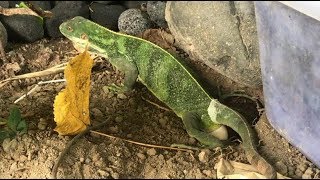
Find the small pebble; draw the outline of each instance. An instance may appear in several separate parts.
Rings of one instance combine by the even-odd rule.
[[[280,174],[285,175],[288,173],[288,169],[286,165],[281,161],[278,161],[275,165],[277,169]]]
[[[298,167],[297,167],[301,172],[305,172],[307,168],[307,165],[303,163],[303,164],[298,165]]]
[[[110,90],[109,90],[108,86],[103,86],[102,88],[104,93],[107,94],[109,94]]]
[[[119,94],[117,94],[117,98],[122,99],[126,99],[127,97],[125,94],[121,93]]]
[[[147,154],[150,156],[152,156],[156,155],[157,152],[156,151],[154,148],[149,149],[147,150]]]
[[[81,156],[79,160],[82,164],[84,162],[84,158],[82,157]]]
[[[10,138],[7,138],[3,140],[2,147],[5,152],[8,153],[10,152],[10,146],[11,146],[10,142],[11,142]]]
[[[239,155],[239,153],[238,152],[234,152],[233,155],[234,157],[238,157]]]
[[[115,179],[119,179],[119,174],[115,172],[112,172],[111,175],[111,177]]]
[[[302,176],[303,179],[312,179],[312,177],[314,174],[313,169],[310,167],[309,166]]]
[[[310,167],[308,167],[306,171],[305,170],[304,174],[308,174],[313,175],[314,173],[313,169]]]
[[[142,111],[142,107],[139,106],[136,111],[136,112],[141,113]]]
[[[10,140],[10,138],[5,138],[2,144],[2,146],[3,148],[6,153],[9,153],[16,150],[18,145],[18,143],[16,139]]]
[[[129,105],[135,106],[137,102],[132,98],[130,98],[128,102],[129,102]]]
[[[101,158],[93,164],[97,167],[102,167],[104,164],[104,162],[102,158]]]
[[[24,162],[29,159],[28,158],[28,157],[24,155],[20,155],[19,160],[20,162]]]
[[[208,158],[208,153],[204,150],[202,150],[198,155],[198,157],[200,162],[207,162]]]
[[[115,119],[116,122],[119,123],[123,121],[123,117],[121,116],[117,116]]]
[[[99,118],[103,117],[103,113],[101,112],[102,111],[97,108],[94,108],[90,111],[92,111],[92,113],[95,118]]]
[[[105,177],[109,176],[109,173],[103,170],[100,169],[97,171],[99,175]]]
[[[162,127],[165,127],[167,122],[166,118],[161,118],[160,117],[159,122]]]
[[[159,118],[163,118],[164,117],[164,113],[160,113],[158,114]]]
[[[303,171],[302,173],[300,169],[296,169],[295,174],[297,177],[302,177],[303,173]]]
[[[189,172],[187,170],[183,170],[183,172],[185,175]]]
[[[117,126],[112,126],[114,127],[110,127],[109,129],[111,133],[118,133],[118,131],[119,131]]]
[[[105,111],[106,113],[110,113],[111,112],[111,108],[107,107],[106,106]]]
[[[137,157],[142,160],[146,159],[146,156],[145,155],[141,153],[137,153]]]
[[[39,130],[45,130],[48,124],[45,119],[41,118],[40,121],[39,121],[37,126]]]
[[[188,142],[188,143],[192,145],[196,144],[197,140],[195,138],[191,137],[189,137]]]
[[[97,162],[98,161],[100,157],[99,153],[94,153],[92,156],[92,160],[93,162]]]
[[[213,175],[212,171],[210,170],[203,170],[202,173],[209,177],[212,177]]]
[[[16,170],[18,168],[17,163],[18,162],[15,162],[11,164],[10,169],[12,171]]]
[[[92,161],[90,160],[92,159],[88,158],[86,160],[85,158],[85,163],[88,164]]]
[[[27,160],[30,161],[32,160],[32,154],[29,150],[27,153]]]
[[[302,177],[302,179],[312,179],[312,176],[309,174],[303,174]]]

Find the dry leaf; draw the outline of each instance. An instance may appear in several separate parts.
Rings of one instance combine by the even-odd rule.
[[[84,52],[75,57],[70,61],[65,69],[64,73],[67,83],[66,88],[59,93],[56,97],[54,103],[54,120],[56,121],[57,127],[53,130],[58,131],[59,135],[72,135],[77,134],[85,130],[87,125],[90,125],[89,108],[90,79],[91,71],[93,64],[93,59],[91,59],[86,47],[86,49]]]
[[[174,37],[169,33],[162,29],[147,29],[142,33],[137,36],[153,43],[170,52],[175,52],[176,50],[174,46],[173,47],[174,41]]]
[[[22,4],[25,5],[21,8],[22,7],[16,8],[4,8],[0,6],[0,14],[7,16],[10,16],[19,14],[24,15],[28,15],[37,16],[42,18],[43,17],[51,18],[53,15],[53,13],[49,11],[45,11],[41,9],[38,5],[35,4],[31,1],[26,1]]]
[[[233,161],[226,160],[222,158],[221,158],[219,162],[215,165],[214,169],[218,170],[217,171],[217,179],[266,179],[266,177],[257,172],[256,168],[253,166],[249,164],[245,164]],[[289,179],[291,178],[281,175],[283,174],[277,173],[277,178],[275,179]]]
[[[0,14],[4,15],[5,16],[10,16],[19,14],[24,15],[28,15],[37,16],[41,17],[39,15],[30,9],[28,8],[4,8],[0,6]]]

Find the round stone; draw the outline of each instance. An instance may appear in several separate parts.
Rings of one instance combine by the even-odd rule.
[[[140,9],[128,9],[121,14],[118,21],[118,26],[119,30],[130,35],[137,35],[152,27],[152,25],[151,21],[146,13],[141,11]]]

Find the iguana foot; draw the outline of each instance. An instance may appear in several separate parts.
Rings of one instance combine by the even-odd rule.
[[[116,94],[119,94],[130,91],[131,89],[127,87],[122,85],[122,86],[115,85],[113,82],[112,84],[108,86],[104,86],[108,88],[107,89]]]
[[[201,119],[198,115],[198,114],[190,112],[186,112],[188,113],[184,113],[182,117],[183,122],[186,128],[186,130],[189,135],[190,136],[195,138],[203,144],[209,148],[224,147],[230,143],[231,142],[221,140],[216,137],[213,135],[200,129],[200,125]]]

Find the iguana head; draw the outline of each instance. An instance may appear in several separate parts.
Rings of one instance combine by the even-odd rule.
[[[101,26],[100,25],[93,22],[80,16],[77,16],[61,24],[59,27],[60,32],[66,37],[72,41],[75,48],[79,51],[83,51],[88,44],[89,42],[89,51],[91,52],[92,49],[96,49],[94,53],[101,54],[103,54],[104,56],[108,56],[106,51],[107,50],[100,48],[104,46],[97,46],[96,44],[101,41],[102,37],[100,37],[101,35],[106,33],[101,32],[101,28],[97,28],[97,26]]]
[[[88,20],[80,16],[77,16],[61,24],[59,27],[60,32],[66,37],[76,44],[85,46],[88,42],[88,38],[87,33],[88,35],[88,30],[90,31],[90,28],[88,29],[84,27],[83,24]]]

